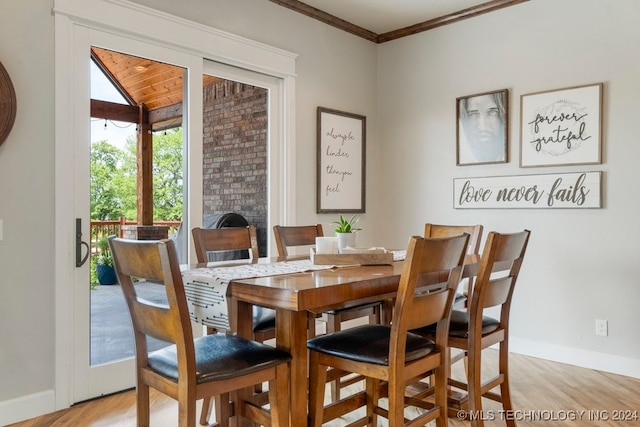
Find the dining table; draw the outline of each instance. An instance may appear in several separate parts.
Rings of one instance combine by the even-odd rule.
[[[309,317],[326,311],[379,301],[393,301],[399,284],[404,261],[401,250],[392,263],[380,265],[316,266],[307,258],[299,267],[283,274],[264,274],[258,277],[245,273],[246,277],[228,278],[225,289],[231,322],[239,336],[251,338],[253,306],[273,308],[276,313],[276,332],[275,345],[291,354],[290,369],[290,427],[302,427],[307,425],[308,362],[307,339]],[[467,255],[463,276],[468,277],[475,274],[478,259],[477,255]],[[275,258],[260,258],[252,263],[277,265],[292,261]],[[220,266],[208,265],[188,272],[193,275],[209,269],[213,272]],[[189,291],[185,282],[185,291]]]

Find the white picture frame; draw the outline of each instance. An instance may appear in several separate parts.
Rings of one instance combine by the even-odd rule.
[[[603,83],[521,95],[520,140],[520,167],[524,168],[528,167],[597,164],[601,164],[602,108],[602,99]]]

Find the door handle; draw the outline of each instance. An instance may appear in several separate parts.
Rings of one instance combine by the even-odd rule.
[[[88,244],[82,240],[82,222],[81,218],[76,218],[76,237],[75,241],[76,249],[75,248],[76,256],[76,267],[81,267],[87,260],[90,253],[90,248]],[[82,256],[82,251],[83,245],[86,249],[86,253]]]

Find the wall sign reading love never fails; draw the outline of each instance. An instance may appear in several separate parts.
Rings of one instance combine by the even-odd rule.
[[[321,107],[317,108],[317,213],[365,213],[365,165],[366,117]]]
[[[602,172],[579,172],[573,173],[510,176],[475,178],[454,178],[454,208],[459,209],[482,208],[602,208],[601,191]]]

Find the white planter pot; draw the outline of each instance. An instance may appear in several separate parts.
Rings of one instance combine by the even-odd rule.
[[[338,238],[338,248],[341,253],[343,249],[348,246],[349,247],[356,247],[356,241],[357,233],[336,233],[336,234]]]

